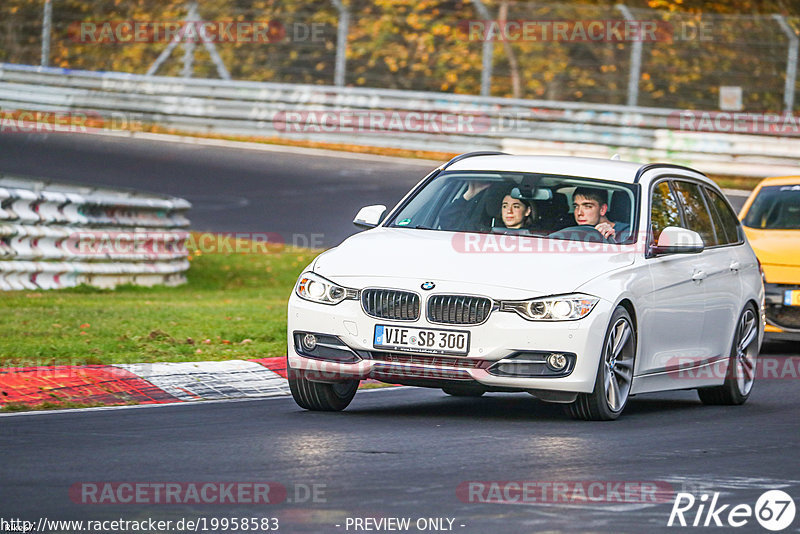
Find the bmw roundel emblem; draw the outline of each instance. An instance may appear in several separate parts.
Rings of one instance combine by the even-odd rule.
[[[421,288],[424,290],[430,290],[434,288],[436,283],[429,281],[426,282],[422,283]]]

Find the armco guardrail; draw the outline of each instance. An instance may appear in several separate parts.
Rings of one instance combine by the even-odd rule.
[[[522,154],[556,154],[607,157],[619,152],[623,159],[638,161],[664,160],[693,166],[710,173],[756,176],[797,173],[800,166],[800,125],[794,120],[794,127],[770,130],[764,127],[768,119],[751,113],[738,121],[731,115],[665,109],[529,100],[393,90],[161,77],[0,64],[0,107],[7,110],[76,111],[127,124],[133,119],[187,132],[267,137],[450,152],[490,149]],[[409,121],[421,128],[409,127]]]
[[[84,284],[108,288],[124,283],[143,285],[167,284],[174,285],[185,282],[185,272],[189,267],[186,245],[189,234],[185,229],[190,224],[184,213],[191,207],[186,200],[111,189],[79,186],[12,176],[0,175],[0,290],[45,289],[64,288]]]

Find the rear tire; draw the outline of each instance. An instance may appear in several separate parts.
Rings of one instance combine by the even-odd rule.
[[[722,386],[699,388],[697,392],[702,403],[708,405],[740,405],[747,401],[754,385],[758,351],[758,316],[755,307],[750,303],[743,310],[736,325],[733,341],[729,358],[725,381]]]
[[[289,368],[289,385],[291,393],[296,403],[304,409],[315,411],[341,411],[349,405],[358,390],[359,380],[349,380],[341,382],[329,383],[314,382],[307,379],[303,371]]]
[[[626,406],[632,384],[634,360],[636,349],[636,335],[630,315],[624,307],[618,306],[611,317],[603,345],[595,382],[594,390],[590,393],[580,393],[575,401],[565,406],[570,416],[576,419],[598,421],[616,420]]]
[[[442,388],[443,392],[450,396],[461,397],[479,397],[486,393],[484,389],[478,387],[468,386],[447,386]]]

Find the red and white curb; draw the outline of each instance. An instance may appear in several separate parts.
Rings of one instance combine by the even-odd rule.
[[[152,404],[290,395],[286,377],[286,361],[284,357],[251,360],[235,360],[212,362],[156,363],[72,366],[13,367],[0,369],[0,407],[11,405],[15,406],[58,405],[69,403],[89,405]]]
[[[131,372],[181,401],[212,400],[235,398],[260,397],[289,394],[288,384],[286,379],[273,371],[253,361],[232,360],[226,361],[171,363],[120,364],[115,366]]]

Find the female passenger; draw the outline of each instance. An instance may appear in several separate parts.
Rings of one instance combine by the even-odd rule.
[[[535,213],[532,204],[526,200],[512,197],[510,193],[504,196],[501,205],[501,218],[505,227],[511,229],[530,229],[535,218]]]

